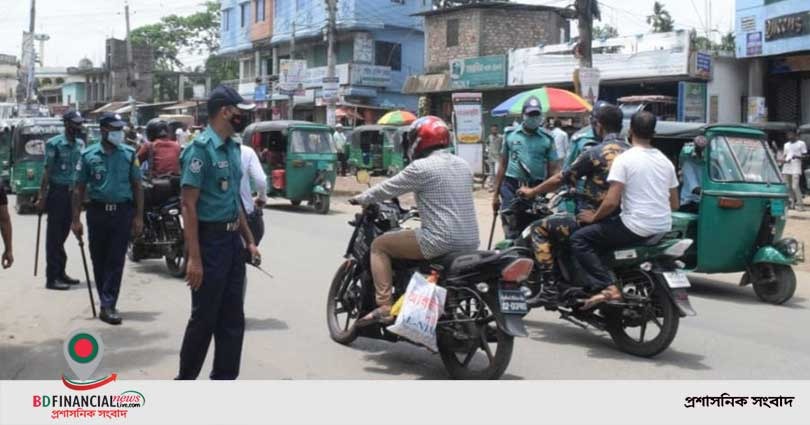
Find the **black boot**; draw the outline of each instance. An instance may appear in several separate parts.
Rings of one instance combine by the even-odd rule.
[[[122,319],[118,313],[114,308],[101,308],[100,316],[99,316],[102,321],[112,325],[118,325],[122,323]]]
[[[52,280],[46,282],[46,288],[52,290],[66,290],[70,289],[70,285],[59,280]]]
[[[60,280],[65,283],[71,285],[77,285],[81,282],[77,279],[72,278],[65,273],[62,276],[59,280]]]

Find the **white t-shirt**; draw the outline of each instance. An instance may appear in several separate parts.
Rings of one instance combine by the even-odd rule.
[[[621,219],[623,224],[634,233],[642,237],[646,237],[670,231],[672,222],[671,218],[670,195],[670,190],[679,186],[675,169],[670,160],[657,149],[651,148],[634,147],[614,158],[608,177],[609,182],[619,182],[625,185],[621,201]]]
[[[267,188],[266,175],[262,167],[258,157],[253,148],[244,145],[240,145],[242,173],[242,178],[240,184],[240,196],[247,215],[253,213],[255,206],[251,191],[250,180],[253,180],[254,186],[260,199],[266,200],[266,192]]]
[[[559,127],[555,127],[551,132],[554,138],[555,142],[555,146],[557,153],[558,158],[562,159],[566,159],[569,149],[569,138],[567,133]]]
[[[807,147],[804,141],[798,140],[794,142],[785,142],[784,149],[785,162],[782,169],[782,174],[798,175],[802,175],[801,164],[801,156],[807,153]]]

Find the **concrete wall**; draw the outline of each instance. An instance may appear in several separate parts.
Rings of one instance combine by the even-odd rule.
[[[273,18],[274,4],[276,0],[264,0],[265,5],[264,16],[264,20],[257,23],[255,15],[257,12],[256,8],[257,0],[251,0],[251,23],[249,33],[251,41],[257,41],[271,38],[273,31]]]
[[[742,97],[748,95],[748,66],[747,61],[736,59],[732,57],[713,57],[713,77],[707,86],[707,118],[711,117],[711,100],[713,96],[717,96],[718,102],[718,111],[717,122],[726,123],[740,122],[742,118]]]
[[[86,99],[85,83],[72,83],[63,85],[62,90],[62,97],[63,105],[75,105],[76,103],[83,104],[85,103]]]
[[[248,2],[247,0],[221,0],[220,3],[223,17],[220,29],[220,54],[230,54],[251,48],[250,31],[251,26],[249,21],[244,27],[240,26],[240,4]],[[252,20],[252,10],[248,17]],[[226,20],[226,14],[228,15]]]

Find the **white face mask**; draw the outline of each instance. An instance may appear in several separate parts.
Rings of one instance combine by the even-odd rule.
[[[124,140],[124,134],[123,130],[118,130],[116,131],[111,131],[109,132],[107,137],[107,141],[116,146],[118,146],[122,144]]]

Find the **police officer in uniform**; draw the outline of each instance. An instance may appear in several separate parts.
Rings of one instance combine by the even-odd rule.
[[[68,276],[65,271],[67,260],[64,244],[70,231],[71,219],[71,192],[74,182],[77,164],[85,144],[81,137],[84,120],[79,112],[69,111],[63,115],[64,132],[48,140],[46,144],[45,165],[40,187],[37,205],[38,211],[47,212],[46,248],[46,289],[63,290],[69,289],[69,285],[78,285],[79,281]]]
[[[198,377],[213,335],[215,343],[215,353],[210,379],[236,379],[239,371],[244,329],[243,299],[246,255],[256,259],[260,258],[240,201],[240,181],[242,175],[239,144],[231,137],[248,126],[251,106],[245,105],[241,96],[229,87],[220,86],[213,90],[208,101],[209,126],[182,152],[182,207],[186,246],[188,250],[187,279],[192,292],[192,308],[182,344],[179,371],[176,379],[192,380]]]
[[[99,119],[102,141],[87,148],[82,153],[77,169],[76,187],[74,191],[72,229],[77,238],[82,238],[83,229],[80,219],[82,203],[86,189],[90,200],[87,210],[87,216],[89,247],[95,279],[101,305],[100,320],[115,325],[120,324],[122,320],[116,308],[129,237],[140,235],[143,227],[143,197],[140,168],[133,148],[125,144],[124,123],[119,115],[105,112]]]

